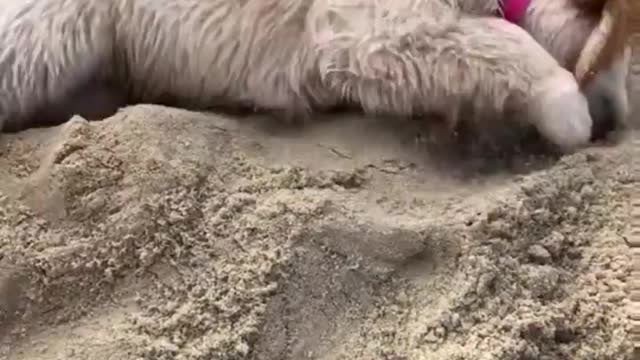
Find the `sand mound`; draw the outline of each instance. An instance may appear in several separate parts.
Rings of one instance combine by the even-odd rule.
[[[639,180],[640,143],[631,140],[617,147],[592,149],[560,159],[546,158],[516,159],[517,168],[496,160],[490,174],[471,176],[455,166],[435,166],[415,142],[412,130],[397,131],[355,118],[313,125],[301,131],[267,131],[245,122],[155,106],[134,106],[105,121],[89,123],[77,119],[57,127],[0,136],[0,358],[16,359],[633,359],[625,285],[631,273],[631,256],[625,240],[629,223],[631,186]]]

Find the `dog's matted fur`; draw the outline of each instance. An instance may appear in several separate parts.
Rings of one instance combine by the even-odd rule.
[[[305,118],[309,113],[347,106],[362,109],[365,113],[412,117],[436,113],[456,124],[461,109],[471,109],[473,113],[499,117],[515,111],[524,115],[512,117],[532,124],[545,138],[564,149],[575,149],[622,121],[626,112],[626,91],[618,86],[624,79],[628,59],[619,39],[625,39],[624,0],[532,0],[521,24],[513,24],[500,17],[501,0],[5,0],[0,3],[0,130],[18,130],[46,120],[63,121],[74,113],[103,116],[99,109],[81,107],[101,100],[117,104],[148,102],[191,108],[242,107],[283,113],[293,118]],[[597,103],[604,101],[608,111],[598,111]],[[612,56],[602,55],[605,48]]]

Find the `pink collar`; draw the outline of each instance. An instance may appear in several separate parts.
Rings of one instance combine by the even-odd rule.
[[[501,0],[501,7],[502,13],[505,19],[515,24],[519,24],[522,19],[525,15],[528,8],[530,4],[531,0]]]

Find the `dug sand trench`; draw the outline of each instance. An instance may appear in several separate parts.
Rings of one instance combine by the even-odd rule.
[[[637,136],[617,147],[597,147],[559,159],[547,157],[519,158],[509,164],[500,161],[486,174],[470,175],[451,166],[435,166],[408,130],[394,132],[382,125],[355,118],[319,123],[300,131],[268,132],[247,122],[155,106],[134,106],[104,121],[89,123],[77,119],[56,127],[0,136],[0,359],[10,359],[454,359],[633,359],[631,327],[627,312],[631,257],[626,241],[629,231],[631,189],[640,180],[640,143]]]

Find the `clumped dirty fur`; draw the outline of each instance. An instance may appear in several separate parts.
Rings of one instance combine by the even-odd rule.
[[[592,121],[587,101],[571,71],[586,40],[582,32],[596,27],[599,14],[578,12],[572,0],[534,0],[522,27],[499,18],[499,0],[43,0],[4,0],[0,6],[0,130],[20,130],[42,121],[66,119],[91,97],[107,103],[156,103],[195,109],[237,107],[282,113],[293,119],[304,119],[312,112],[344,107],[362,109],[366,114],[412,117],[438,114],[454,127],[463,111],[500,118],[517,111],[523,116],[512,116],[534,125],[547,140],[569,150],[587,143],[592,134]],[[562,3],[561,19],[540,17],[532,10],[549,8],[551,2]],[[609,70],[606,65],[600,64],[603,73]]]

